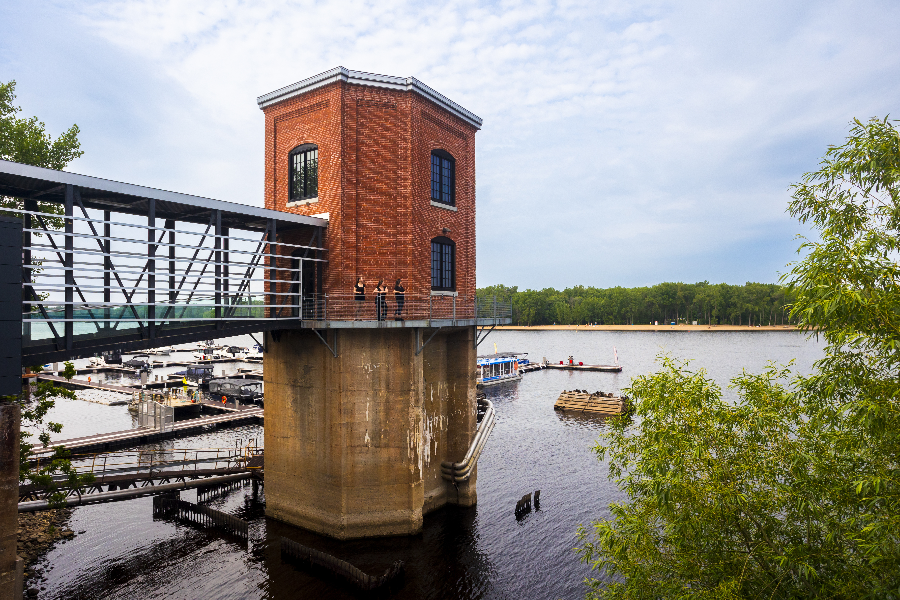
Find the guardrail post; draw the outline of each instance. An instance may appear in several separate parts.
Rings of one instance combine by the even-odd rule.
[[[74,329],[74,309],[73,305],[74,299],[74,238],[73,234],[74,222],[73,217],[74,193],[74,186],[67,184],[65,191],[65,232],[65,252],[64,256],[65,282],[65,289],[64,293],[65,305],[64,312],[65,316],[64,331],[65,347],[67,352],[72,352]]]
[[[168,297],[170,310],[174,305],[176,300],[175,265],[176,252],[175,249],[175,222],[171,219],[166,219],[164,225],[165,228],[170,230],[168,235],[169,251],[168,255],[169,261],[168,269],[169,273],[168,286],[169,290]]]
[[[222,319],[221,307],[222,275],[222,235],[221,212],[219,209],[214,212],[215,226],[215,240],[214,245],[215,251],[214,255],[215,259],[214,274],[214,315],[216,320]],[[219,328],[218,321],[215,328]]]
[[[155,218],[156,200],[151,198],[148,202],[148,260],[147,264],[148,284],[147,300],[148,299],[147,313],[149,338],[154,340],[156,326],[155,319],[156,313],[155,308],[155,290],[156,286],[155,271],[156,240],[155,225]]]
[[[268,247],[267,252],[269,255],[269,272],[267,277],[269,280],[269,289],[270,295],[266,303],[269,307],[268,313],[271,319],[277,315],[275,309],[277,288],[276,277],[276,266],[277,268],[276,257],[277,249],[275,245],[277,235],[276,226],[276,221],[270,218],[269,223]]]
[[[220,306],[220,313],[228,317],[229,294],[229,227],[220,227],[222,234],[222,246],[223,250],[222,257],[222,278],[221,283],[223,303],[226,309],[223,313]],[[216,325],[217,327],[224,328],[224,323]],[[219,211],[220,215],[219,221],[221,219],[221,211]]]
[[[103,243],[104,261],[104,269],[103,282],[104,290],[103,294],[104,302],[104,328],[109,329],[110,327],[111,310],[110,306],[111,302],[111,247],[111,228],[110,224],[111,216],[111,212],[107,210],[104,213]]]

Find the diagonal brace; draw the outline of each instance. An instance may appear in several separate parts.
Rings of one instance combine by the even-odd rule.
[[[312,330],[322,342],[332,353],[335,358],[337,357],[336,349],[336,345],[337,331],[333,329],[333,346],[328,344],[325,338],[320,334],[318,330],[313,328]]]
[[[428,338],[425,342],[420,345],[419,344],[421,337],[421,328],[415,328],[416,338],[415,345],[416,343],[416,348],[415,355],[418,356],[435,335],[440,331],[441,327],[437,327],[433,333]]]
[[[493,331],[496,326],[496,324],[489,328],[485,333],[485,327],[477,331],[476,336],[474,347],[477,348],[484,339]]]

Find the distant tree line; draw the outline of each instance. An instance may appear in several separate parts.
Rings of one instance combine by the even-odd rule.
[[[639,324],[676,322],[681,323],[749,325],[777,325],[794,322],[790,319],[789,308],[792,301],[789,290],[780,285],[749,282],[743,285],[711,284],[705,281],[697,283],[666,282],[649,287],[626,288],[622,287],[602,288],[578,286],[559,291],[552,288],[519,291],[517,286],[496,285],[478,289],[477,294],[480,302],[491,302],[495,296],[498,303],[512,303],[513,323],[519,325]]]

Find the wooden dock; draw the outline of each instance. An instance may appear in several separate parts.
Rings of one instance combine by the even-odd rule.
[[[111,450],[142,445],[165,439],[171,439],[199,433],[207,429],[232,426],[250,422],[262,423],[264,419],[264,409],[256,407],[247,407],[240,409],[217,407],[227,413],[175,422],[171,431],[161,432],[155,429],[141,428],[57,441],[45,448],[39,447],[32,452],[37,459],[52,455],[56,447],[63,446],[74,453],[81,454]]]
[[[565,363],[561,364],[557,363],[558,364],[549,363],[543,368],[551,369],[581,371],[617,372],[621,372],[623,368],[621,365],[591,365],[569,364]]]
[[[45,374],[40,374],[36,377],[38,381],[51,381],[60,384],[62,387],[80,389],[94,389],[132,395],[135,391],[140,392],[139,388],[130,387],[98,382],[93,382],[81,379],[74,379],[68,380],[60,376]],[[123,401],[126,405],[129,401]]]
[[[554,405],[554,409],[566,412],[603,416],[624,414],[631,409],[627,399],[622,397],[614,396],[610,393],[596,392],[592,394],[579,390],[562,392]]]

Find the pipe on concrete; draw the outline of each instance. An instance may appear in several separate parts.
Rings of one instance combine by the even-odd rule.
[[[453,469],[446,467],[442,464],[442,476],[445,480],[452,481],[456,483],[460,483],[468,480],[472,470],[477,463],[477,461],[495,424],[495,420],[491,420],[485,431],[483,436],[479,440],[472,457],[465,467],[458,469]]]
[[[126,500],[138,497],[182,490],[246,479],[252,476],[250,472],[205,478],[189,481],[147,486],[140,488],[134,488],[66,498],[62,506],[75,506],[106,502]],[[18,513],[33,512],[55,508],[50,506],[48,500],[39,500],[18,503]]]
[[[455,463],[447,461],[442,461],[442,466],[454,470],[465,468],[471,460],[475,450],[478,445],[480,440],[487,428],[489,424],[493,422],[495,412],[492,403],[486,399],[479,399],[478,402],[479,405],[487,406],[483,419],[463,460],[459,462]]]
[[[468,480],[472,469],[477,461],[489,435],[494,427],[495,419],[495,411],[492,403],[486,399],[478,399],[479,404],[487,407],[481,423],[463,460],[455,463],[445,461],[441,462],[442,472],[442,477],[446,480],[458,483]]]

